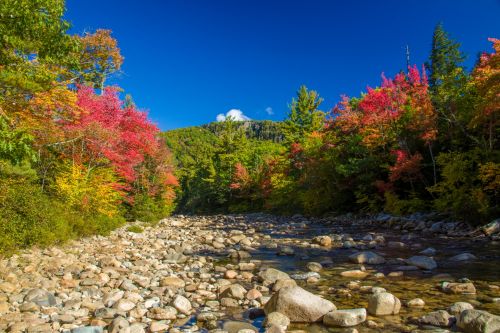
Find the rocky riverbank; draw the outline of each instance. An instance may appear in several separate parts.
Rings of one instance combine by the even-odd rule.
[[[384,215],[362,219],[347,216],[318,220],[297,216],[290,218],[254,215],[197,217],[177,216],[165,219],[154,227],[145,227],[143,232],[135,233],[123,228],[115,231],[108,237],[94,237],[43,250],[32,249],[0,261],[0,332],[68,332],[83,333],[112,332],[185,332],[206,331],[235,333],[270,332],[417,332],[429,331],[500,332],[500,250],[497,225],[475,230],[461,224],[416,216],[403,219]]]

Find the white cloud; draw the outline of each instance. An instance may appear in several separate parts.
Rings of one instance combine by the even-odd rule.
[[[216,116],[216,120],[219,122],[224,121],[229,117],[230,117],[235,121],[242,121],[251,120],[251,118],[250,118],[245,115],[244,115],[242,111],[238,109],[230,109],[225,115],[221,113]]]
[[[269,115],[273,115],[274,113],[273,109],[271,108],[273,107],[267,107],[265,110],[265,112]]]

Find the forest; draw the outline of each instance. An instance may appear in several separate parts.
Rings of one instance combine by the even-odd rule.
[[[482,224],[499,215],[500,166],[499,161],[500,59],[500,40],[491,38],[492,53],[482,53],[471,71],[462,65],[466,56],[460,50],[460,44],[449,37],[442,25],[438,25],[430,39],[430,55],[427,63],[403,69],[393,79],[383,76],[379,87],[370,88],[358,97],[343,96],[340,102],[326,111],[322,111],[322,99],[317,92],[302,86],[291,101],[287,118],[272,125],[235,121],[231,119],[206,126],[173,130],[162,134],[175,157],[179,182],[177,210],[190,213],[210,213],[264,211],[280,214],[295,214],[318,215],[351,212],[377,213],[382,211],[397,215],[436,211],[448,217],[475,225]]]
[[[174,212],[193,213],[251,212],[262,211],[283,214],[317,215],[348,212],[407,214],[422,211],[436,211],[474,225],[486,223],[499,215],[500,167],[499,140],[500,82],[500,40],[491,38],[491,50],[480,55],[474,68],[467,70],[463,64],[465,57],[456,41],[451,39],[440,24],[432,36],[429,60],[426,64],[406,68],[392,78],[382,77],[381,83],[357,97],[344,96],[336,106],[323,106],[319,93],[302,86],[291,101],[287,118],[281,122],[237,122],[231,119],[203,126],[162,132],[119,86],[108,84],[110,77],[120,71],[124,58],[111,31],[102,29],[75,35],[68,32],[70,25],[64,18],[65,3],[60,0],[4,0],[0,7],[0,254],[37,244],[43,246],[93,234],[105,234],[128,221],[154,222]]]

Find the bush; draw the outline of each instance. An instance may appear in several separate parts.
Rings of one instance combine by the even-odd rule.
[[[135,196],[133,205],[130,206],[127,218],[130,220],[138,220],[144,222],[155,223],[164,218],[172,213],[173,209],[173,205],[168,205],[160,198],[151,197],[144,194],[140,194]]]
[[[23,183],[12,180],[0,180],[0,253],[12,253],[15,249],[26,247],[37,244],[43,246],[66,240],[75,236],[73,231],[67,221],[81,219],[78,214],[74,214],[71,210],[66,209],[62,203],[51,198],[43,194],[39,186],[28,183]]]
[[[94,234],[105,234],[124,223],[124,218],[112,218],[98,214],[86,214],[70,208],[65,204],[55,198],[44,193],[38,184],[34,184],[22,178],[5,178],[0,180],[0,254],[10,255],[18,249],[36,245],[43,247],[60,243],[79,236],[86,236]]]
[[[125,229],[129,232],[138,233],[142,233],[144,231],[143,228],[137,225],[132,225],[126,228],[128,229]]]

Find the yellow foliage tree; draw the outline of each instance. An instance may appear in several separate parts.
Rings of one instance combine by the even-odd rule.
[[[59,196],[70,205],[87,213],[99,213],[111,217],[118,215],[119,211],[119,205],[122,201],[124,197],[123,185],[117,181],[117,177],[112,169],[105,167],[89,169],[85,166],[75,163],[67,163],[62,167],[61,171],[57,174],[55,182],[56,190]]]

